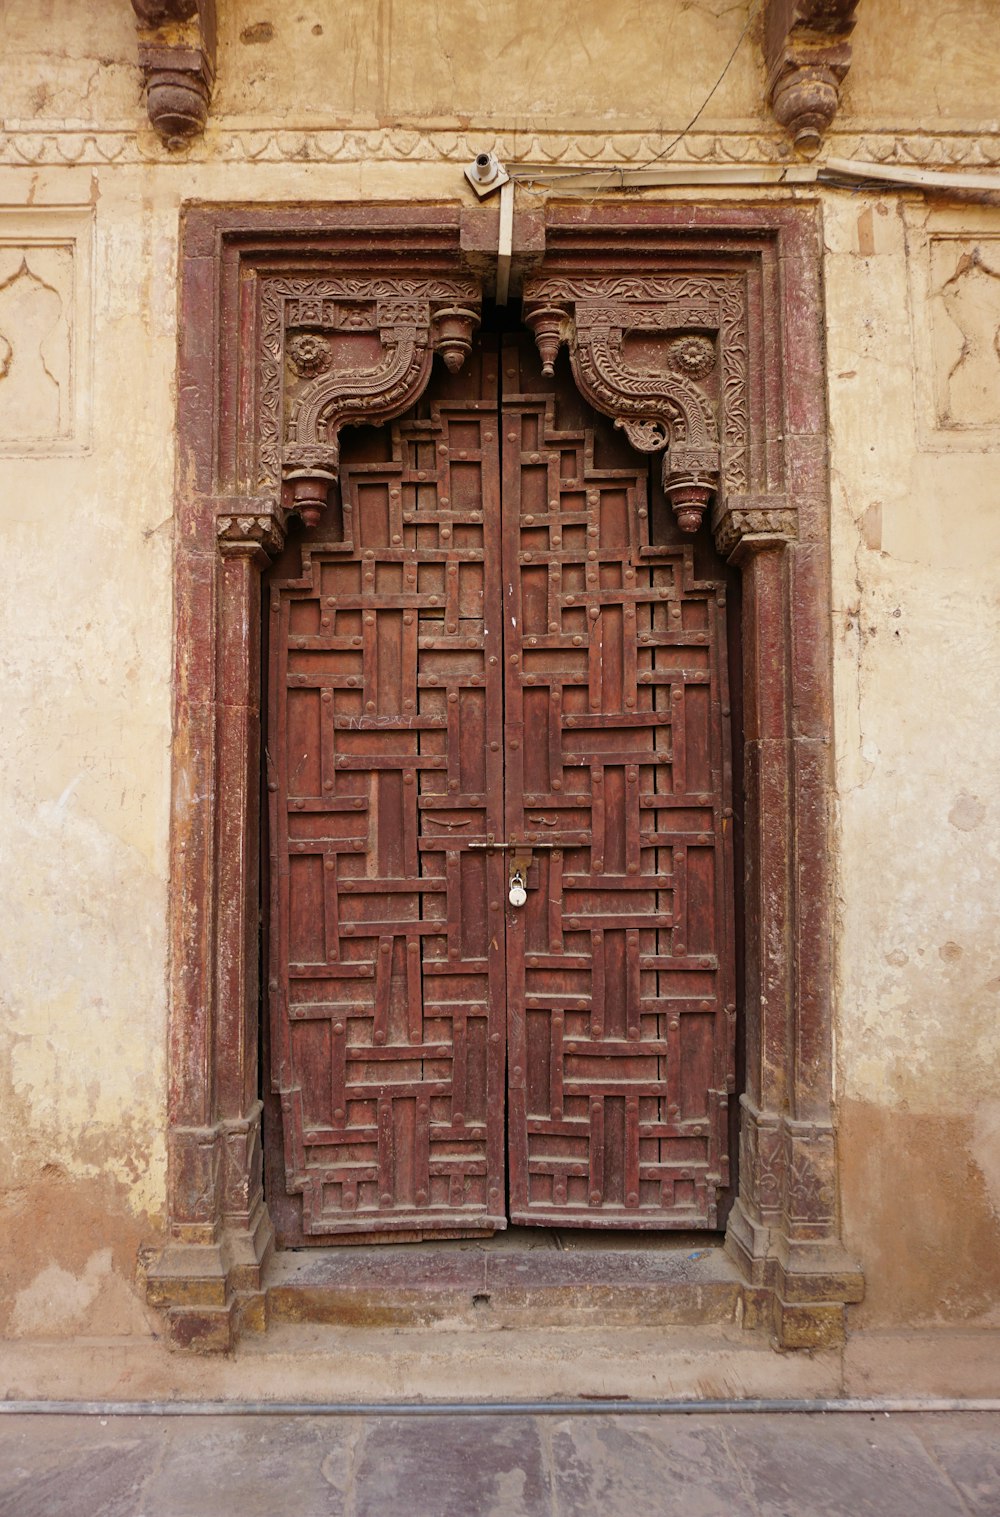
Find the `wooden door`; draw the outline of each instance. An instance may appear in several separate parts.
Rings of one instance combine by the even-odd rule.
[[[303,539],[300,563],[279,565],[271,581],[268,741],[271,857],[270,1020],[272,1083],[279,1096],[282,1154],[268,1173],[301,1201],[300,1225],[282,1227],[286,1241],[462,1235],[516,1223],[655,1228],[714,1226],[717,1189],[728,1182],[725,1153],[733,1039],[725,646],[721,583],[695,576],[692,547],[675,541],[651,548],[647,470],[601,419],[586,415],[570,381],[543,380],[529,339],[482,341],[460,375],[440,378],[412,418],[344,438],[342,534],[327,521]],[[524,860],[525,906],[508,902],[511,865]]]
[[[598,418],[570,427],[558,416],[582,412],[568,373],[559,386],[543,382],[533,345],[511,340],[503,358],[503,508],[506,707],[506,818],[508,834],[534,846],[527,901],[507,924],[510,1214],[516,1223],[641,1228],[715,1226],[718,1189],[728,1183],[727,1132],[733,1048],[731,819],[724,586],[695,576],[693,546],[680,540],[662,500],[650,501],[645,462],[603,436],[604,462],[594,457]]]

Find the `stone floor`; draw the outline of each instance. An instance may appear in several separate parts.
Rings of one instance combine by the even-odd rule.
[[[724,1413],[611,1415],[603,1412],[534,1415],[488,1411],[467,1415],[294,1415],[110,1416],[3,1414],[0,1418],[0,1514],[4,1517],[273,1517],[567,1517],[591,1513],[619,1517],[897,1517],[1000,1517],[1000,1413]]]

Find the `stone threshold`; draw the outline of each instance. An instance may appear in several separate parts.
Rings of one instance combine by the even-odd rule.
[[[604,1235],[513,1229],[485,1239],[278,1251],[268,1265],[264,1283],[266,1322],[292,1322],[365,1327],[417,1327],[436,1323],[483,1328],[547,1328],[698,1326],[742,1321],[745,1285],[717,1239],[694,1235]]]

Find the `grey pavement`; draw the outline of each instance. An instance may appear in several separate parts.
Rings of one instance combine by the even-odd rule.
[[[0,1514],[4,1517],[353,1517],[637,1517],[677,1513],[687,1517],[989,1517],[1000,1517],[1000,1412],[879,1413],[507,1414],[488,1411],[469,1416],[323,1415],[82,1416],[6,1414],[0,1417]]]

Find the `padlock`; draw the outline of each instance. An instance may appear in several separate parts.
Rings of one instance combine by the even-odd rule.
[[[516,907],[521,907],[526,903],[527,895],[523,878],[520,871],[515,871],[510,880],[509,895],[509,902]]]

